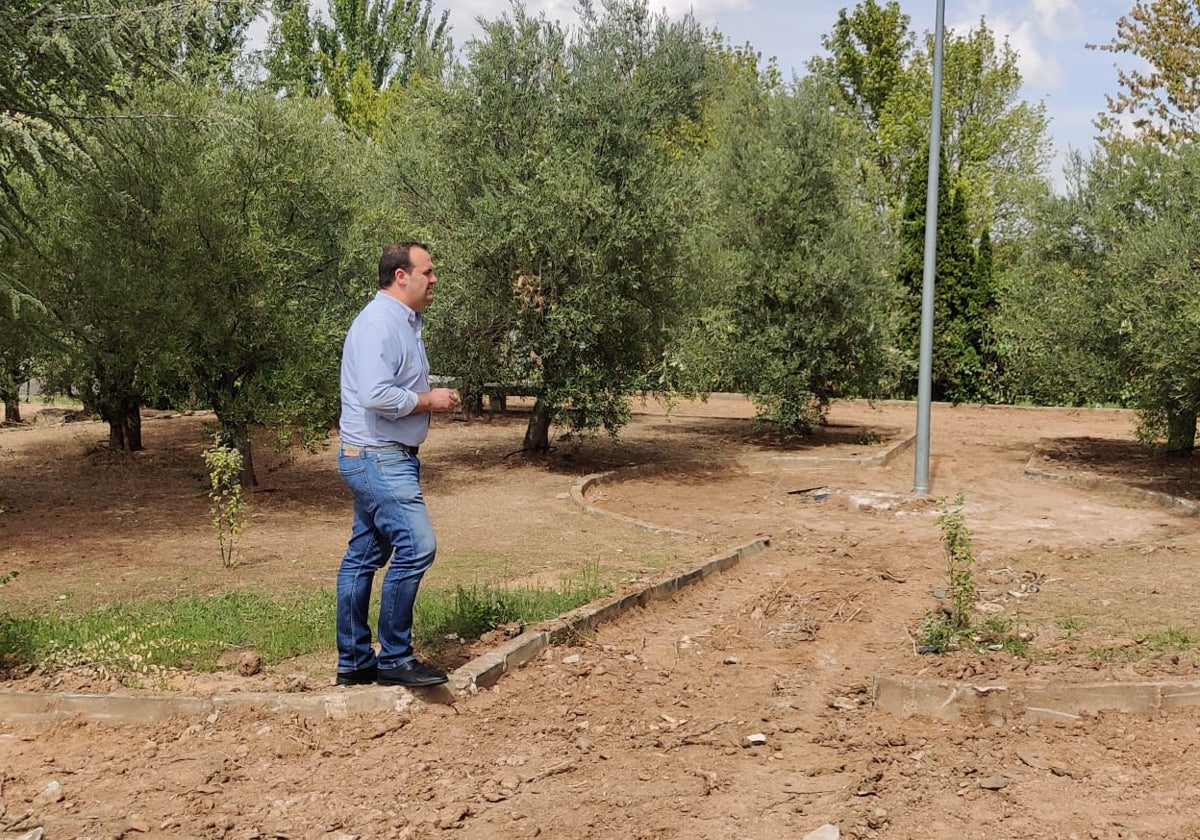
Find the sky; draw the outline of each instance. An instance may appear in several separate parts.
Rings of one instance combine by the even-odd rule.
[[[1131,10],[1134,0],[945,0],[945,28],[965,33],[983,18],[999,40],[1007,38],[1018,54],[1024,86],[1021,96],[1028,101],[1045,103],[1055,150],[1049,174],[1061,189],[1063,161],[1069,147],[1085,152],[1092,147],[1095,131],[1091,121],[1105,108],[1105,95],[1117,92],[1116,58],[1112,53],[1086,49],[1087,44],[1109,44],[1116,32],[1116,21]],[[677,17],[691,11],[702,25],[717,28],[732,45],[749,44],[765,58],[775,57],[786,79],[792,71],[804,76],[809,58],[823,53],[821,38],[831,32],[841,8],[854,9],[858,0],[650,0],[650,8]],[[479,32],[477,18],[494,19],[510,9],[509,0],[434,0],[434,10],[449,9],[452,39],[460,47]],[[936,24],[937,0],[900,0],[915,32],[934,31]],[[526,9],[569,24],[573,19],[573,0],[525,0]]]

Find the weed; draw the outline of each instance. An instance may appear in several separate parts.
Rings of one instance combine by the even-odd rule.
[[[872,446],[877,445],[882,442],[882,437],[879,432],[872,429],[867,429],[863,428],[859,433],[856,441],[858,445],[867,446]]]
[[[1159,631],[1138,639],[1136,646],[1107,647],[1090,649],[1088,654],[1091,659],[1102,664],[1114,664],[1144,659],[1167,654],[1176,654],[1195,650],[1200,643],[1200,638],[1182,627],[1170,626]]]
[[[961,493],[955,498],[953,511],[947,504],[944,498],[940,501],[941,513],[936,521],[941,533],[943,546],[947,560],[950,589],[950,606],[949,621],[956,631],[966,630],[971,624],[971,611],[977,598],[977,589],[974,579],[975,562],[971,537],[962,512],[964,498]]]
[[[1076,633],[1084,628],[1085,624],[1082,618],[1072,615],[1058,617],[1056,624],[1058,628],[1066,633]]]
[[[236,539],[245,528],[245,508],[242,491],[241,476],[243,465],[243,457],[236,447],[222,444],[218,435],[216,444],[202,454],[208,471],[211,487],[210,493],[212,520],[217,531],[222,563],[227,569],[235,565],[234,552]]]
[[[984,620],[982,624],[974,628],[974,642],[988,649],[1003,651],[1011,655],[1023,657],[1029,654],[1029,643],[1016,631],[1015,622],[1002,616],[990,616]]]
[[[564,578],[558,589],[496,587],[488,585],[458,586],[452,591],[423,589],[416,606],[414,624],[417,642],[427,647],[436,647],[446,638],[471,640],[505,624],[535,622],[561,614],[606,594],[611,588],[603,583],[597,566],[588,566],[575,575]]]
[[[1145,646],[1154,653],[1165,653],[1184,652],[1195,648],[1200,641],[1198,637],[1179,627],[1170,626],[1160,631],[1150,635],[1144,640]]]
[[[116,680],[128,685],[139,684],[142,678],[154,679],[162,684],[173,664],[186,659],[193,653],[194,646],[186,641],[157,634],[154,626],[137,628],[121,625],[101,634],[77,640],[52,639],[41,656],[39,666],[44,674],[68,670],[81,671],[93,676]]]
[[[978,591],[975,581],[975,561],[971,536],[962,511],[964,498],[961,492],[950,506],[944,497],[939,500],[940,512],[937,522],[946,559],[949,584],[947,607],[926,613],[915,636],[921,653],[941,653],[961,647],[984,648],[1024,656],[1028,651],[1028,644],[1015,632],[1013,622],[1002,617],[992,616],[977,624],[973,620]]]

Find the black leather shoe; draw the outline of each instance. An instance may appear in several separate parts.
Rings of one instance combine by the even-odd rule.
[[[376,666],[369,666],[369,667],[347,672],[338,672],[336,678],[336,685],[343,686],[372,684],[376,681],[378,670]]]
[[[437,669],[414,660],[391,669],[378,668],[376,682],[381,685],[395,685],[413,687],[436,685],[447,682],[448,678],[447,674]]]

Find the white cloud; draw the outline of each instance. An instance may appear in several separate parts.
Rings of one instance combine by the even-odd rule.
[[[1046,22],[1066,19],[1075,7],[1074,0],[1035,0],[1026,7],[1027,13],[1014,16],[992,10],[992,4],[985,1],[967,3],[965,14],[971,16],[953,23],[947,22],[948,27],[960,33],[976,29],[982,16],[1000,44],[1006,39],[1017,54],[1017,62],[1024,85],[1031,88],[1049,90],[1060,88],[1064,82],[1064,73],[1062,65],[1049,48],[1050,31],[1064,32],[1063,26]]]
[[[1033,88],[1054,89],[1062,87],[1064,73],[1061,63],[1052,55],[1048,54],[1041,48],[1039,34],[1036,25],[1029,21],[1023,21],[1013,29],[1004,30],[1009,21],[998,19],[990,22],[998,38],[1007,37],[1011,46],[1018,54],[1018,65],[1024,84]]]
[[[1080,38],[1084,31],[1084,22],[1083,15],[1076,0],[1033,0],[1032,5],[1035,19],[1037,20],[1039,33],[1052,41],[1062,41]]]
[[[680,18],[690,11],[696,19],[703,23],[713,23],[721,12],[728,10],[746,10],[749,5],[748,0],[650,0],[649,6],[654,11],[666,11],[671,18]]]

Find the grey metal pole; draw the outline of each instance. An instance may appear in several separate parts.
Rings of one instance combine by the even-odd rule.
[[[929,494],[930,429],[931,411],[933,326],[938,210],[938,198],[944,47],[944,28],[945,0],[938,0],[937,5],[934,50],[933,80],[923,273],[918,382],[918,410],[915,447],[914,494]]]

